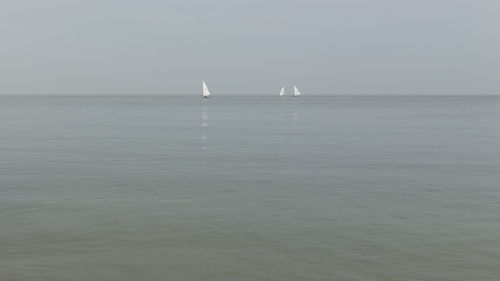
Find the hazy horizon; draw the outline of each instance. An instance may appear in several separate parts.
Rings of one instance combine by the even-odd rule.
[[[397,1],[393,0],[317,1],[235,1],[223,0],[212,3],[198,0],[152,1],[143,2],[108,0],[100,1],[58,0],[36,1],[5,0],[0,3],[1,65],[0,95],[200,95],[201,81],[205,80],[214,95],[267,95],[277,93],[283,83],[295,82],[305,95],[491,95],[500,93],[500,53],[499,17],[500,2],[489,0],[479,1]]]

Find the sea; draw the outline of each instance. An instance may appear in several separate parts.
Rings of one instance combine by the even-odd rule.
[[[451,281],[500,280],[500,96],[302,96],[298,98],[271,96],[215,96],[209,100],[202,100],[197,96],[0,96],[0,281],[74,281],[201,280],[205,281],[296,280],[357,280],[362,281],[447,280]]]

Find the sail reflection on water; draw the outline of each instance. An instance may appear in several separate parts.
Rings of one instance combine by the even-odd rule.
[[[202,150],[206,150],[208,147],[208,136],[207,132],[209,124],[208,123],[209,117],[208,110],[208,106],[204,105],[201,108],[201,148]]]

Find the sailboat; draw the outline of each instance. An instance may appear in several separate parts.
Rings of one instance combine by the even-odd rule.
[[[285,87],[283,86],[280,91],[279,95],[280,97],[284,97],[285,95]]]
[[[301,95],[301,94],[297,87],[294,85],[294,97],[297,97]]]
[[[210,97],[210,93],[207,86],[206,85],[206,84],[203,80],[202,85],[202,99],[209,99]]]

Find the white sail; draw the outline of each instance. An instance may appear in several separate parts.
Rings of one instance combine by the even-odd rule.
[[[283,86],[280,91],[279,95],[281,96],[279,97],[284,97],[285,95],[285,90],[284,86]]]
[[[203,90],[202,94],[202,98],[207,99],[210,97],[210,93],[207,86],[206,85],[204,81],[203,80],[202,86]]]
[[[301,94],[297,87],[294,85],[294,97],[297,97],[301,95]]]

